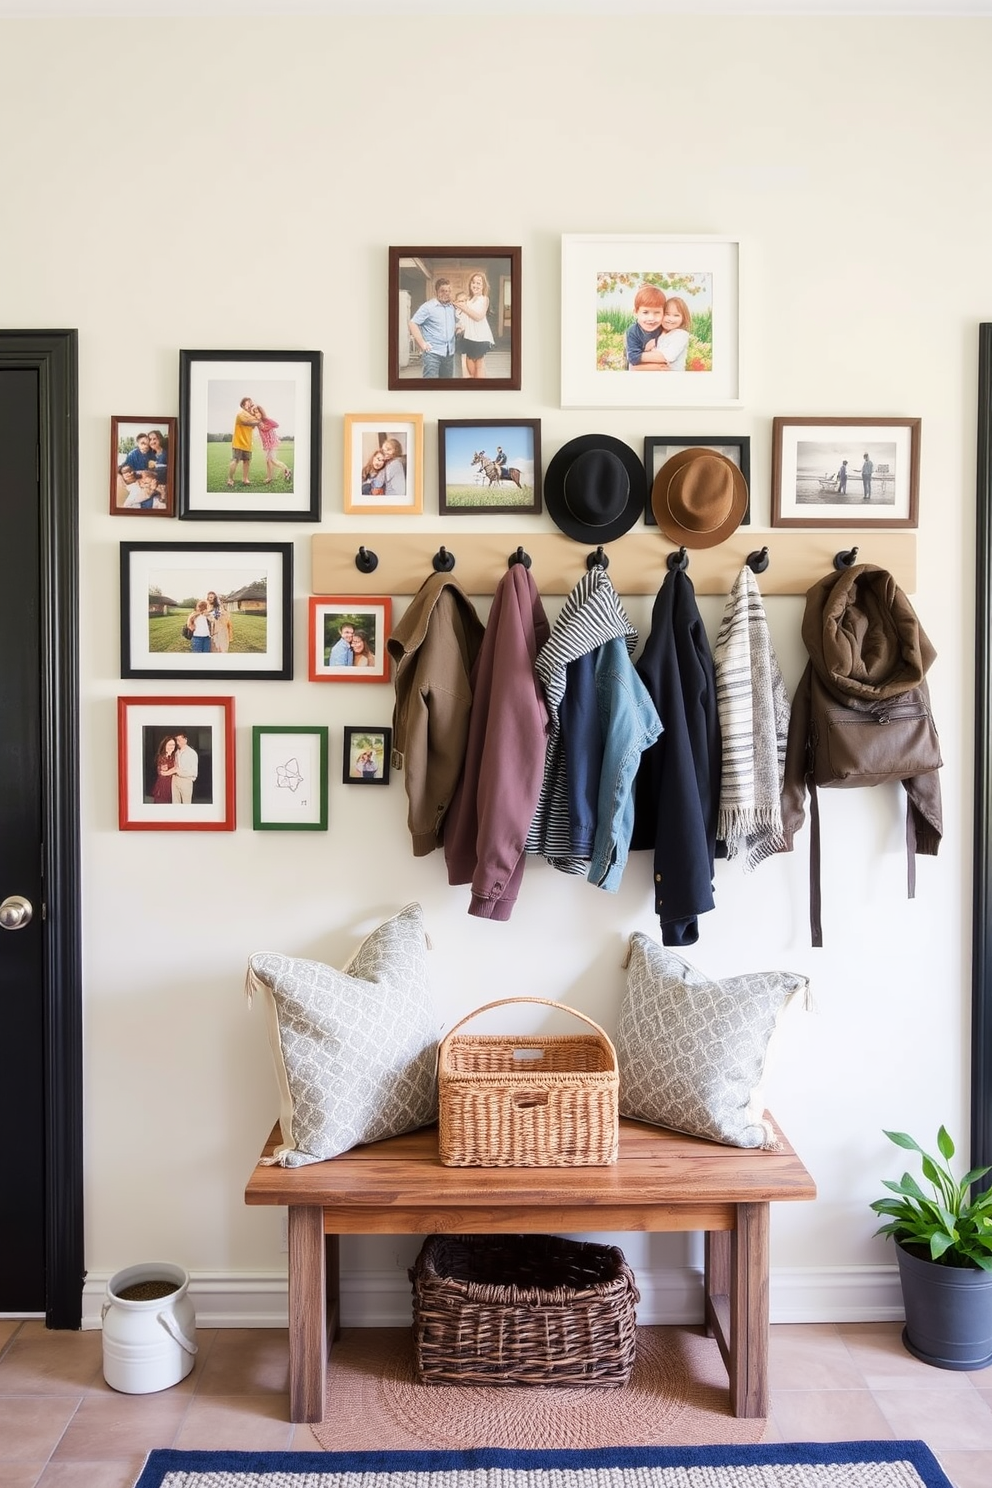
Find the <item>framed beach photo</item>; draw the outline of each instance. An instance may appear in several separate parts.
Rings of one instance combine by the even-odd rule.
[[[110,515],[174,517],[176,510],[175,477],[176,455],[176,419],[168,416],[113,416],[111,420],[110,487]]]
[[[644,517],[646,525],[657,526],[652,504],[652,487],[659,472],[668,460],[686,448],[701,448],[714,451],[732,462],[741,471],[748,491],[748,502],[740,525],[750,524],[750,439],[747,435],[691,437],[675,436],[646,436],[644,442],[644,461],[647,483]]]
[[[345,726],[343,733],[343,783],[350,785],[386,785],[389,781],[392,730],[388,728],[378,727]]]
[[[321,393],[322,354],[317,351],[184,351],[180,351],[181,449],[179,463],[179,519],[320,521]]]
[[[346,414],[344,420],[344,466],[343,509],[345,513],[392,515],[421,514],[423,510],[423,416],[419,414]]]
[[[391,602],[390,597],[337,597],[311,596],[309,603],[309,680],[328,682],[380,682],[389,680],[389,661],[386,645],[390,632]]]
[[[326,831],[328,823],[328,727],[320,725],[283,726],[257,725],[252,728],[252,790],[254,830]]]
[[[230,697],[118,697],[119,830],[234,831],[235,823],[234,699]]]
[[[771,526],[783,528],[917,528],[918,518],[921,418],[775,417],[773,423]]]
[[[293,676],[292,629],[293,543],[147,543],[121,543],[120,556],[121,616],[121,677],[128,678],[228,679],[287,680]]]
[[[542,476],[539,420],[482,419],[478,420],[438,420],[439,513],[448,515],[502,512],[541,513]]]
[[[492,390],[520,388],[520,292],[521,252],[520,247],[390,247],[388,269],[388,317],[387,388],[398,391],[412,385],[430,389]]]
[[[564,235],[562,241],[561,407],[647,408],[731,407],[740,405],[740,245],[736,240],[717,236],[642,236]]]

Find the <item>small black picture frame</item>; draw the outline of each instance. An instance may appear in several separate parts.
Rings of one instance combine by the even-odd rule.
[[[703,448],[712,450],[731,460],[741,470],[748,492],[748,500],[740,525],[750,525],[750,437],[740,435],[691,437],[683,436],[646,436],[644,442],[644,463],[647,481],[644,518],[646,526],[657,526],[652,505],[652,487],[658,472],[668,459],[685,448]]]
[[[375,725],[371,726],[345,726],[343,730],[342,778],[345,785],[385,785],[389,784],[392,728]]]

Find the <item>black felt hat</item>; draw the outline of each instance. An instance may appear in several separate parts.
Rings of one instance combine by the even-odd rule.
[[[604,544],[621,536],[631,528],[643,511],[646,494],[646,478],[643,464],[630,446],[610,436],[590,433],[570,440],[558,450],[549,463],[544,479],[544,500],[549,514],[560,529],[576,541]]]

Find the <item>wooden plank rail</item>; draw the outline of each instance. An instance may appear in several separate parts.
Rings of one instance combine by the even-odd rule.
[[[442,545],[457,559],[453,576],[469,595],[491,595],[519,544],[532,559],[532,573],[541,594],[567,594],[578,580],[595,545],[578,544],[561,533],[509,534],[456,529],[380,533],[358,526],[345,532],[318,532],[311,538],[311,593],[349,596],[414,594],[433,570],[432,559]],[[739,529],[717,548],[688,550],[688,573],[698,594],[728,594],[749,553],[768,546],[770,567],[758,577],[762,595],[803,594],[832,567],[836,553],[858,547],[858,562],[870,562],[889,570],[907,595],[916,589],[916,531],[910,531]],[[667,574],[667,556],[678,549],[657,530],[637,530],[605,546],[610,578],[620,595],[656,594]],[[363,574],[354,564],[361,545],[375,553],[380,562],[372,574]]]
[[[251,1205],[286,1205],[289,1209],[289,1334],[291,1419],[296,1422],[321,1420],[324,1414],[328,1349],[339,1331],[338,1237],[342,1234],[665,1232],[702,1230],[706,1236],[704,1275],[705,1319],[727,1365],[732,1408],[737,1416],[767,1415],[769,1203],[815,1199],[815,1182],[773,1121],[780,1146],[773,1151],[740,1149],[621,1119],[619,1161],[613,1166],[568,1168],[450,1168],[439,1163],[436,1127],[354,1149],[328,1161],[297,1168],[257,1165],[246,1186],[245,1201]],[[281,1135],[275,1127],[262,1155],[270,1155]]]

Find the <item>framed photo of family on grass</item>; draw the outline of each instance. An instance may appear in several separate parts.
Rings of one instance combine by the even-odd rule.
[[[877,529],[916,528],[918,519],[921,418],[774,417],[773,426],[771,527],[784,528],[854,528]]]
[[[387,386],[391,391],[408,388],[478,391],[520,388],[521,251],[519,247],[393,247],[389,248]]]
[[[386,647],[391,624],[391,599],[387,597],[338,597],[311,596],[309,604],[309,680],[316,682],[380,682],[389,680],[389,660]]]
[[[176,418],[161,416],[113,416],[111,424],[110,515],[175,517]]]
[[[562,239],[561,407],[676,408],[740,406],[740,243],[719,236],[641,236],[565,235]]]
[[[292,543],[122,543],[120,553],[121,617],[121,677],[148,678],[290,680],[293,674],[292,631]]]
[[[343,509],[345,513],[393,515],[421,514],[423,510],[423,416],[419,414],[346,414],[344,418],[344,466]]]
[[[258,725],[252,728],[252,789],[254,830],[297,830],[326,831],[328,823],[328,727],[323,725],[280,726]]]
[[[234,699],[230,697],[119,697],[118,706],[119,830],[231,831],[235,830],[235,794]]]
[[[179,519],[320,521],[321,395],[322,353],[315,351],[180,351],[180,400]]]

